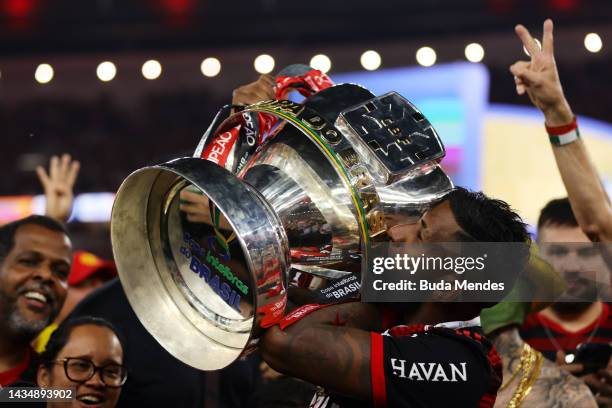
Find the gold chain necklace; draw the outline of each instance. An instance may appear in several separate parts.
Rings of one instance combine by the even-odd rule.
[[[510,400],[507,406],[509,408],[518,408],[531,390],[533,385],[539,376],[542,363],[543,363],[543,355],[529,346],[526,342],[524,344],[519,363],[516,371],[508,381],[500,387],[499,392],[506,388],[515,380],[519,373],[522,373],[519,383]]]

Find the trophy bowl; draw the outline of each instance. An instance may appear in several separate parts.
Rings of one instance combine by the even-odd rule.
[[[286,301],[287,270],[289,265],[287,240],[279,220],[259,193],[224,169],[208,161],[194,158],[183,158],[161,165],[138,170],[127,178],[118,191],[114,205],[111,231],[114,253],[121,282],[132,307],[144,326],[166,350],[179,359],[199,369],[212,370],[223,368],[236,359],[247,346],[252,335],[256,335],[257,310],[266,311],[276,307],[276,313],[281,315]],[[192,221],[180,210],[181,194],[196,194],[202,198],[201,218]]]

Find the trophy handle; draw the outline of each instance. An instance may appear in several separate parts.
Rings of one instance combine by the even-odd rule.
[[[330,78],[325,74],[305,64],[293,64],[286,67],[277,73],[275,77],[276,85],[276,100],[284,99],[291,91],[296,90],[306,97],[310,96],[334,85]],[[226,105],[221,108],[204,134],[201,138],[194,152],[193,157],[202,158],[205,148],[218,134],[217,129],[231,113],[232,105]]]

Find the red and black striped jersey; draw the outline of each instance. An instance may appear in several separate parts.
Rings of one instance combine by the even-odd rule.
[[[602,311],[598,319],[586,327],[578,331],[574,332],[567,331],[562,326],[539,313],[529,314],[520,330],[520,335],[530,346],[539,351],[550,360],[555,361],[557,351],[560,349],[567,353],[573,353],[579,344],[588,342],[593,343],[607,343],[612,342],[612,317],[610,313],[610,308],[608,304],[603,303]]]
[[[343,398],[339,396],[318,393],[309,406],[314,408],[359,407],[438,407],[444,406],[489,408],[494,406],[497,392],[502,380],[502,367],[500,358],[490,342],[483,336],[480,326],[458,326],[454,328],[432,326],[417,325],[413,326],[397,326],[383,333],[371,333],[371,354],[370,358],[372,394],[372,402],[360,402]]]

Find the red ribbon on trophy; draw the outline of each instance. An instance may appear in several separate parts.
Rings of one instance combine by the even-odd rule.
[[[200,157],[213,162],[236,174],[243,166],[256,149],[268,139],[270,132],[278,120],[274,115],[264,113],[242,112],[241,123],[226,131],[214,135],[203,150]],[[303,65],[291,65],[278,73],[275,79],[276,83],[275,89],[276,99],[285,99],[293,91],[297,91],[306,98],[334,85],[330,78],[320,71]]]

